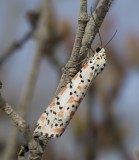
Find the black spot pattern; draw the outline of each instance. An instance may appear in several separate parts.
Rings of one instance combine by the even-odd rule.
[[[97,53],[101,51],[101,48],[99,46],[96,50]]]
[[[60,102],[57,102],[57,105],[60,105]]]
[[[72,88],[72,85],[70,85],[70,88]]]
[[[58,125],[56,122],[55,126],[57,127]]]
[[[59,137],[58,133],[57,135],[56,133],[56,137]]]
[[[48,133],[46,133],[45,136],[48,137]]]
[[[63,125],[63,123],[61,123],[60,126],[61,128]]]
[[[38,126],[38,129],[41,129],[41,126]]]
[[[50,121],[48,118],[47,123],[49,126]]]
[[[58,95],[57,97],[56,97],[58,101],[59,99]]]
[[[53,113],[54,114],[56,115],[57,114],[54,110]]]

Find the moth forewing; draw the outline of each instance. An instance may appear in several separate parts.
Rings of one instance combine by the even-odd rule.
[[[36,129],[34,131],[34,136],[38,135],[39,140],[40,139],[45,138],[52,138],[61,136],[65,129],[68,124],[72,118],[77,109],[85,95],[90,85],[95,77],[102,71],[105,66],[106,61],[105,48],[95,49],[95,54],[88,59],[87,63],[84,64],[82,68],[73,78],[70,83],[69,83],[64,87],[61,90],[57,96],[46,109],[38,121]]]

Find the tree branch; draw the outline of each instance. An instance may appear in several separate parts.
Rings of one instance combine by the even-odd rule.
[[[19,130],[23,135],[25,139],[28,146],[30,152],[29,159],[30,160],[41,160],[42,156],[44,152],[44,150],[46,146],[45,146],[42,142],[40,146],[40,142],[36,142],[33,138],[32,140],[32,134],[29,128],[29,126],[23,118],[15,112],[9,104],[2,98],[1,93],[0,95],[0,109],[3,110],[17,127]],[[24,157],[25,149],[23,153],[23,148],[21,148],[18,158],[20,160],[24,160]]]
[[[93,14],[96,24],[94,22],[92,18],[88,19],[87,12],[87,0],[81,0],[80,7],[80,12],[78,20],[78,28],[76,37],[74,45],[71,56],[63,71],[63,73],[55,95],[57,95],[60,89],[68,83],[72,78],[79,70],[82,63],[81,62],[79,66],[79,62],[83,61],[83,59],[87,56],[88,50],[89,50],[94,39],[105,17],[105,16],[108,11],[110,7],[110,6],[114,0],[100,0]],[[80,67],[77,67],[78,66]]]
[[[79,56],[80,48],[82,44],[82,38],[83,38],[86,25],[89,19],[88,20],[87,7],[87,0],[81,0],[80,4],[80,8],[78,20],[78,27],[75,40],[71,56],[69,60],[65,66],[63,70],[63,72],[60,82],[56,91],[55,95],[57,95],[60,89],[67,84],[72,77],[77,73],[77,68],[76,70],[77,65],[76,65],[79,60]]]

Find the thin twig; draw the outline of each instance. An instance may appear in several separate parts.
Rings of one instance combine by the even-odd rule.
[[[18,160],[25,160],[25,156],[26,150],[24,146],[21,146],[20,152],[19,152],[18,156]]]
[[[0,96],[0,109],[3,110],[14,123],[23,135],[27,143],[28,141],[29,143],[31,133],[30,132],[29,126],[23,118],[15,112],[13,108],[3,99],[1,95]]]
[[[18,50],[32,37],[34,33],[33,29],[32,31],[30,31],[24,35],[24,37],[20,40],[16,42],[13,43],[5,52],[0,55],[0,65],[2,65],[5,61],[6,59],[10,57],[13,53],[14,52]]]

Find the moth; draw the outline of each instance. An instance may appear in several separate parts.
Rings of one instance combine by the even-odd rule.
[[[47,139],[61,136],[70,121],[78,108],[87,91],[93,80],[104,68],[106,64],[106,56],[105,49],[103,48],[97,48],[94,55],[89,58],[88,62],[84,64],[82,68],[65,87],[63,87],[57,96],[46,109],[42,114],[37,123],[37,125],[34,131],[34,137],[44,138],[46,137]]]
[[[106,44],[103,48],[102,46],[102,42],[101,37],[99,32],[98,31],[101,43],[101,47],[99,47],[95,50],[95,54],[88,59],[87,63],[85,63],[81,69],[66,86],[62,88],[58,95],[54,99],[42,114],[39,119],[33,134],[34,138],[38,138],[41,140],[59,137],[62,135],[73,116],[78,108],[86,93],[89,87],[92,83],[94,78],[100,73],[102,72],[106,64],[106,56],[105,49],[108,44],[113,38],[115,35],[117,31],[116,31],[112,37]]]

